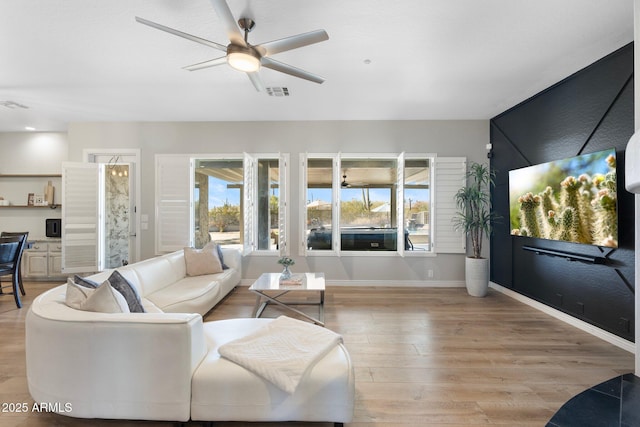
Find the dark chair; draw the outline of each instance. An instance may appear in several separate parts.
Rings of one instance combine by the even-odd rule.
[[[4,231],[0,233],[0,237],[22,237],[20,252],[22,257],[23,250],[27,248],[28,242],[27,240],[29,232],[8,232]],[[19,287],[22,295],[24,296],[25,294],[22,277],[22,268],[21,263],[18,267],[18,277]],[[1,276],[0,278],[0,289],[1,287]]]
[[[11,237],[0,237],[0,275],[12,275],[12,293],[14,296],[15,302],[18,308],[23,307],[20,300],[19,279],[19,267],[22,253],[21,251],[23,238],[19,236],[15,236]]]

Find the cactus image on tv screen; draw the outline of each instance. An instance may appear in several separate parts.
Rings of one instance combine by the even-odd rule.
[[[616,174],[616,151],[612,149],[509,171],[509,190],[511,235],[564,241],[608,247],[618,247],[617,189]]]

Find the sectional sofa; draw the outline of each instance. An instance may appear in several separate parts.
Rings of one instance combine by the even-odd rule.
[[[191,277],[186,274],[184,250],[119,268],[118,272],[134,287],[146,313],[103,313],[73,309],[65,303],[67,284],[51,289],[35,299],[26,316],[26,363],[29,392],[35,401],[47,403],[65,416],[88,418],[187,421],[191,419],[209,421],[327,421],[342,423],[351,420],[354,404],[354,384],[353,367],[345,348],[341,343],[324,355],[304,377],[294,394],[282,391],[268,381],[221,357],[218,352],[219,346],[258,331],[273,319],[235,319],[203,323],[202,317],[240,282],[241,256],[238,251],[223,249],[224,262],[229,268],[220,273]],[[85,278],[99,283],[112,275],[110,270]]]

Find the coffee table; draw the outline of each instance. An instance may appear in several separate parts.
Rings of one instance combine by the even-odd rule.
[[[256,304],[253,313],[253,317],[260,317],[265,309],[270,304],[275,304],[299,315],[312,322],[324,327],[324,304],[325,282],[324,273],[303,273],[293,274],[292,279],[301,278],[301,284],[280,284],[280,273],[263,273],[248,289],[257,294]],[[287,301],[280,299],[285,295],[291,293],[297,294],[310,291],[319,292],[319,301]],[[317,305],[319,308],[319,317],[315,318],[295,308],[298,305]]]

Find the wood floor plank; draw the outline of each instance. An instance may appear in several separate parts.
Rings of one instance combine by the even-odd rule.
[[[356,407],[354,420],[348,427],[447,426],[542,426],[568,399],[589,387],[623,373],[634,371],[634,356],[629,353],[497,292],[491,290],[486,298],[470,298],[462,288],[394,288],[329,286],[326,295],[325,318],[327,327],[341,334],[352,357],[356,375]],[[23,309],[17,310],[11,297],[0,298],[0,332],[3,344],[0,348],[0,400],[33,403],[28,394],[24,358],[24,317],[34,297],[58,283],[28,282]],[[82,426],[167,427],[175,423],[113,420],[82,420],[54,414],[29,412],[25,413],[0,413],[0,427],[31,426]],[[239,287],[205,317],[206,321],[251,316],[256,297],[245,287]],[[277,423],[216,422],[217,427],[273,427]],[[329,427],[330,423],[287,423],[287,427]],[[291,313],[270,307],[264,314],[273,317]],[[317,315],[317,307],[306,306],[301,309],[312,316]]]

